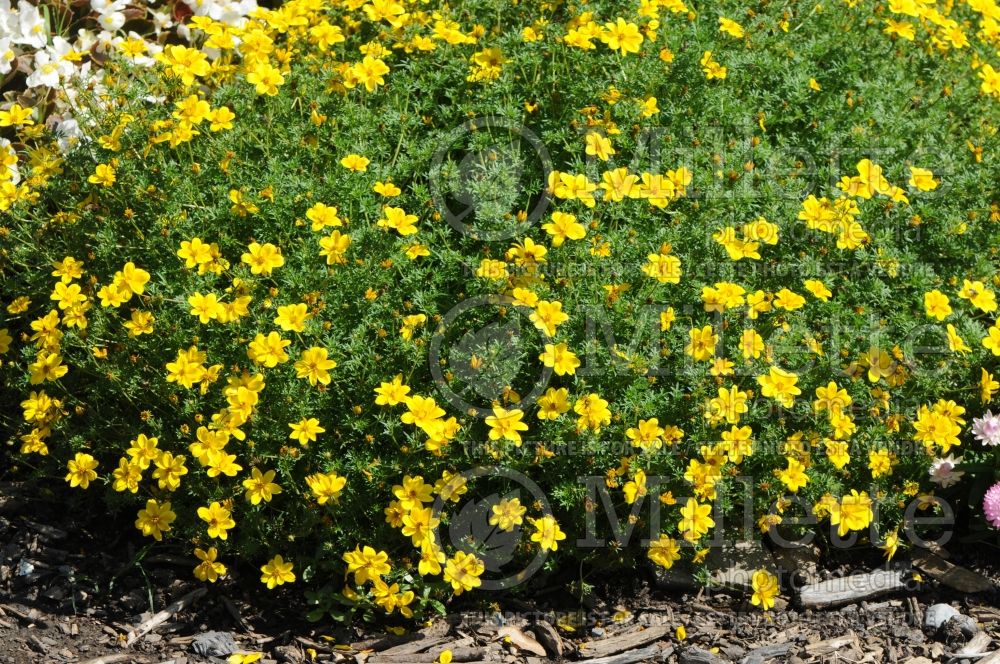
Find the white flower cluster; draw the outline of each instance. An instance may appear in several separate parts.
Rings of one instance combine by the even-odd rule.
[[[54,32],[49,14],[28,0],[18,0],[15,7],[10,0],[0,0],[0,86],[10,80],[14,71],[19,70],[26,75],[24,88],[41,92],[47,88],[61,91],[56,97],[55,113],[47,120],[60,136],[60,143],[65,150],[80,139],[81,131],[73,112],[76,107],[76,89],[86,87],[99,90],[99,64],[89,54],[120,54],[137,66],[152,66],[166,36],[175,33],[185,39],[191,39],[187,27],[174,19],[169,6],[157,0],[147,0],[147,8],[131,0],[90,0],[89,15],[96,20],[97,29],[80,28],[73,35]],[[250,13],[257,9],[257,0],[183,0],[195,16],[205,16],[232,25],[240,25]],[[127,24],[146,26],[145,35],[125,28]],[[0,146],[0,166],[7,148]]]

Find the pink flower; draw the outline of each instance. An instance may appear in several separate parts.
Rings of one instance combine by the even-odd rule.
[[[956,483],[963,477],[965,471],[955,470],[964,458],[960,456],[956,458],[951,455],[935,460],[931,465],[929,472],[931,481],[939,485],[943,488],[947,488]]]
[[[973,421],[972,431],[976,439],[986,445],[995,446],[1000,444],[1000,415],[993,415],[991,411],[987,410],[981,418],[974,418]]]
[[[989,489],[984,496],[983,505],[984,512],[987,519],[993,527],[1000,529],[1000,481]]]

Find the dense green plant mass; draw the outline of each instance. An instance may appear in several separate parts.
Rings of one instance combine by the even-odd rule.
[[[200,580],[215,581],[237,557],[260,565],[268,588],[294,581],[326,586],[312,598],[320,611],[425,611],[452,593],[509,585],[496,580],[539,559],[549,568],[567,561],[701,565],[712,535],[732,536],[747,505],[757,532],[857,534],[894,554],[909,504],[928,513],[982,494],[962,473],[993,474],[991,414],[972,433],[967,420],[984,412],[996,393],[999,206],[997,144],[999,10],[993,2],[684,5],[680,0],[575,4],[486,0],[453,4],[295,0],[236,25],[193,17],[194,46],[168,45],[148,69],[125,54],[106,63],[103,83],[73,92],[84,137],[65,153],[20,105],[6,109],[10,174],[0,185],[4,329],[0,330],[3,432],[25,465],[87,491],[149,537],[190,539]],[[594,547],[577,541],[609,538],[608,508],[654,543]],[[764,609],[777,589],[765,575],[754,583]],[[823,525],[789,526],[807,514]]]

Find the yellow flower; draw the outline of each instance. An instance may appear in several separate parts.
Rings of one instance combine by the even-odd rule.
[[[284,331],[304,332],[305,328],[305,322],[311,317],[308,311],[307,305],[300,303],[285,305],[277,307],[277,316],[272,321]]]
[[[580,362],[576,354],[569,350],[567,344],[563,343],[557,344],[545,344],[544,351],[539,357],[545,366],[553,368],[556,375],[560,376],[567,375],[574,375],[578,366],[580,366]]]
[[[809,482],[809,478],[805,471],[805,466],[797,460],[790,457],[786,459],[789,467],[780,471],[778,475],[780,480],[783,482],[790,492],[795,493]]]
[[[598,434],[602,426],[610,424],[611,420],[611,413],[608,407],[608,401],[602,398],[597,393],[591,393],[576,400],[574,404],[574,410],[579,416],[577,423],[577,429],[581,431],[589,429]]]
[[[839,470],[843,469],[850,460],[850,456],[848,451],[849,447],[847,442],[826,439],[824,444],[827,457],[834,466]]]
[[[217,501],[213,501],[208,507],[199,507],[197,510],[198,517],[208,524],[207,532],[210,537],[216,537],[223,540],[228,540],[228,530],[235,527],[236,523],[231,517],[231,511],[224,507]]]
[[[884,543],[878,548],[882,549],[887,560],[891,560],[897,552],[900,542],[898,527],[891,532],[886,534]]]
[[[374,390],[376,395],[375,404],[385,406],[394,406],[404,401],[412,388],[402,383],[402,374],[397,374],[391,382],[382,382],[379,387]]]
[[[946,332],[950,351],[962,354],[971,352],[971,348],[967,345],[958,332],[954,325],[950,323],[946,325]]]
[[[507,410],[498,406],[494,406],[492,415],[488,416],[485,421],[486,425],[490,427],[489,436],[490,440],[497,440],[504,439],[512,441],[517,447],[522,443],[520,432],[528,430],[528,425],[522,421],[524,413],[519,409]]]
[[[199,580],[214,583],[221,577],[226,575],[228,569],[221,562],[217,562],[217,557],[218,553],[216,547],[210,547],[206,550],[197,547],[193,553],[201,562],[195,567],[193,572],[195,577]]]
[[[832,292],[828,289],[822,281],[816,280],[805,280],[804,284],[807,290],[817,298],[823,301],[827,301],[832,296]]]
[[[25,108],[15,102],[7,110],[0,110],[0,127],[12,127],[29,126],[34,124],[32,117],[34,109],[30,107]]]
[[[1000,356],[1000,321],[997,321],[988,331],[988,335],[982,339],[982,346],[991,351],[993,355]]]
[[[445,581],[451,584],[455,595],[459,595],[481,585],[480,577],[485,570],[485,564],[473,554],[459,551],[446,563],[443,575]]]
[[[357,546],[354,551],[343,553],[343,560],[348,564],[348,573],[353,573],[356,585],[362,585],[368,581],[378,579],[382,576],[389,573],[391,569],[388,563],[388,554],[383,551],[377,551],[369,545],[362,548]]]
[[[650,543],[650,547],[647,553],[647,557],[655,564],[666,569],[670,569],[676,561],[680,559],[680,545],[676,540],[662,533],[658,539]]]
[[[293,567],[293,562],[286,562],[281,555],[277,555],[260,568],[262,573],[261,582],[267,585],[268,589],[272,589],[285,583],[290,583],[295,581],[296,577],[292,571]]]
[[[255,86],[256,94],[272,96],[277,95],[279,86],[285,82],[284,77],[278,69],[265,60],[255,63],[252,70],[247,73],[246,80]]]
[[[437,405],[433,397],[424,397],[418,395],[411,397],[407,397],[404,402],[408,410],[399,417],[404,424],[412,424],[426,432],[434,430],[437,421],[445,415],[445,411]]]
[[[659,426],[658,418],[652,418],[648,420],[639,420],[637,427],[626,429],[626,437],[631,440],[631,444],[646,451],[658,449],[662,446],[665,430]]]
[[[801,308],[806,302],[804,297],[786,288],[783,288],[776,293],[773,302],[773,306],[790,311]]]
[[[986,313],[990,313],[997,310],[997,303],[995,293],[978,280],[972,281],[965,279],[963,285],[958,294],[960,298],[966,299],[977,308]]]
[[[591,132],[586,135],[585,140],[586,145],[585,152],[588,155],[595,156],[603,161],[607,161],[610,157],[616,153],[609,139],[595,132]]]
[[[568,315],[562,311],[562,303],[558,301],[539,300],[529,317],[532,323],[540,330],[550,337],[555,335],[558,326],[570,319]]]
[[[165,502],[161,505],[154,499],[149,499],[145,508],[139,511],[135,525],[145,536],[150,536],[158,541],[162,541],[162,533],[171,530],[171,525],[176,518],[176,514],[172,511],[170,502]]]
[[[75,458],[67,462],[68,473],[65,478],[72,488],[79,487],[86,490],[89,486],[90,482],[97,478],[96,468],[98,467],[98,463],[94,457],[89,454],[83,453],[76,453]]]
[[[935,289],[924,294],[925,311],[927,316],[942,321],[953,311],[949,304],[949,300],[947,296],[936,289]]]
[[[682,272],[680,259],[674,256],[666,255],[656,253],[647,255],[647,262],[642,268],[643,273],[650,277],[655,279],[660,283],[679,283]]]
[[[362,62],[354,64],[350,70],[354,78],[365,87],[366,91],[371,92],[375,91],[378,86],[385,84],[384,75],[390,72],[390,68],[381,59],[366,55]]]
[[[400,188],[391,182],[385,182],[377,181],[373,187],[373,191],[386,198],[390,198],[398,196],[402,193]]]
[[[105,187],[112,187],[116,181],[116,172],[114,166],[107,164],[98,164],[95,168],[94,173],[88,177],[88,182]]]
[[[983,404],[989,403],[991,400],[993,395],[1000,387],[1000,382],[994,379],[993,375],[988,372],[985,368],[981,368],[981,379],[980,383],[981,391],[981,400]]]
[[[601,41],[607,45],[611,50],[618,50],[623,56],[629,53],[638,53],[644,38],[635,23],[627,23],[623,18],[618,17],[614,23],[610,22],[604,24],[600,37]]]
[[[347,169],[356,172],[365,172],[370,162],[369,158],[355,154],[349,154],[340,160],[341,165]]]
[[[531,536],[531,541],[538,543],[542,551],[554,551],[558,550],[558,542],[566,539],[566,535],[561,530],[555,519],[551,515],[546,515],[540,518],[529,518],[529,520],[536,530]]]
[[[623,487],[625,497],[627,504],[634,504],[636,500],[645,496],[648,492],[646,485],[646,475],[644,471],[638,469],[633,480],[626,483]]]
[[[754,572],[752,579],[752,583],[753,593],[751,597],[751,603],[755,606],[760,606],[765,612],[774,606],[774,599],[778,594],[780,590],[777,577],[766,570],[761,569]]]
[[[720,16],[718,20],[719,24],[719,31],[737,39],[742,39],[744,36],[744,30],[740,24],[730,19]]]
[[[337,362],[328,358],[328,352],[325,348],[313,346],[303,351],[299,359],[294,363],[297,378],[306,378],[310,385],[328,385],[331,381],[329,370],[336,368]]]
[[[869,467],[872,473],[872,478],[877,478],[884,475],[890,475],[892,472],[892,458],[888,450],[884,449],[874,450],[869,452]]]
[[[158,485],[160,489],[164,489],[172,492],[177,490],[180,486],[181,482],[180,478],[189,472],[185,464],[186,457],[183,455],[175,455],[165,451],[160,453],[155,462],[156,467],[152,474],[153,478],[158,480]]]
[[[777,367],[771,367],[768,374],[757,377],[757,382],[761,385],[763,396],[772,398],[780,404],[787,408],[792,407],[795,396],[801,394],[801,390],[796,385],[798,378],[796,374],[785,371]]]
[[[392,229],[398,232],[403,237],[417,233],[417,229],[416,225],[418,221],[417,215],[407,214],[402,208],[390,206],[383,206],[383,216],[376,222],[379,227]]]
[[[554,420],[568,411],[570,407],[568,401],[568,388],[548,388],[544,394],[538,400],[539,409],[537,413],[537,417],[542,420]]]
[[[715,334],[711,325],[707,325],[700,329],[694,328],[689,331],[690,342],[685,348],[685,353],[692,357],[697,361],[707,361],[714,355],[718,339]]]
[[[727,68],[719,64],[713,57],[712,52],[706,50],[699,62],[703,70],[703,72],[707,80],[714,80],[712,79],[724,80],[727,75]]]
[[[112,488],[116,491],[121,492],[128,491],[132,493],[137,493],[142,475],[142,468],[136,463],[125,458],[121,458],[118,469],[114,470],[112,474],[113,478]]]
[[[247,353],[249,358],[254,362],[269,368],[275,367],[280,363],[286,362],[289,357],[285,349],[291,342],[282,338],[277,332],[271,331],[266,338],[262,333],[257,333],[253,341],[249,344]]]
[[[867,493],[852,489],[850,495],[845,495],[837,506],[830,512],[831,524],[838,526],[838,533],[842,537],[850,531],[862,530],[870,524],[874,515],[871,508],[872,502]]]
[[[221,107],[211,110],[206,117],[210,124],[210,131],[217,132],[224,130],[232,129],[233,125],[232,121],[236,118],[235,114],[226,105]]]
[[[271,502],[273,495],[282,493],[281,487],[273,481],[276,474],[274,470],[270,470],[263,473],[255,466],[251,471],[251,476],[242,481],[242,485],[246,490],[245,495],[246,499],[253,505],[257,505],[262,502]]]
[[[317,435],[326,431],[320,424],[318,418],[303,418],[295,423],[289,423],[288,425],[292,430],[288,437],[307,447],[309,443],[316,441]]]
[[[198,317],[200,324],[206,324],[212,320],[218,319],[225,314],[225,308],[218,300],[214,293],[209,293],[203,296],[200,292],[196,292],[188,297],[188,303],[191,307],[189,313],[194,316]]]
[[[502,531],[508,532],[513,530],[514,526],[523,524],[523,516],[528,509],[522,506],[518,498],[513,498],[508,500],[502,500],[491,507],[491,515],[489,518],[489,524],[497,526]]]
[[[693,498],[689,498],[685,506],[680,509],[682,518],[677,525],[685,540],[692,542],[697,540],[716,524],[709,515],[713,509],[711,504],[700,504]]]
[[[476,276],[486,279],[497,281],[501,281],[509,277],[509,273],[507,269],[507,264],[503,261],[492,259],[482,259],[479,266],[476,271]]]
[[[908,184],[912,187],[921,191],[930,191],[936,189],[939,184],[934,178],[932,170],[915,167],[910,167],[911,176]]]
[[[242,262],[250,265],[252,274],[269,276],[273,270],[284,265],[285,261],[281,253],[280,248],[270,243],[266,243],[262,245],[257,242],[253,242],[248,247],[248,251],[242,254],[241,258]]]

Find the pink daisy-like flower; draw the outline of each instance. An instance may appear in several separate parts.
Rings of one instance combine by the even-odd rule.
[[[984,496],[983,505],[984,512],[987,519],[993,527],[1000,529],[1000,481],[989,489]]]
[[[995,415],[988,409],[981,418],[974,418],[973,421],[972,431],[976,439],[986,445],[993,446],[1000,445],[1000,415]]]

